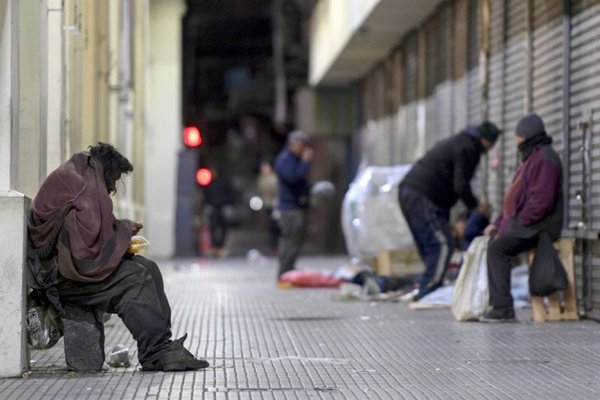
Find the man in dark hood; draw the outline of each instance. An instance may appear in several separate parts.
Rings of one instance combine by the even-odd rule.
[[[441,286],[454,248],[454,242],[449,221],[449,213],[452,206],[460,199],[470,211],[483,206],[475,196],[472,191],[470,182],[474,175],[482,154],[488,151],[495,143],[501,131],[492,123],[486,122],[478,126],[469,126],[461,132],[439,142],[415,163],[401,183],[399,189],[399,199],[402,212],[409,226],[420,255],[425,265],[425,271],[419,282],[419,290],[410,300],[418,300]]]
[[[558,240],[562,229],[563,218],[562,164],[558,155],[552,147],[552,138],[547,135],[543,121],[537,114],[533,113],[522,118],[518,123],[515,130],[515,137],[522,162],[504,196],[502,213],[495,223],[487,227],[485,233],[489,235],[495,235],[488,247],[487,261],[491,311],[482,318],[482,322],[501,322],[514,320],[513,300],[510,291],[511,281],[512,258],[518,254],[536,247],[541,233],[547,232],[552,240]]]
[[[161,272],[155,262],[129,252],[131,238],[143,227],[140,223],[114,218],[111,194],[116,192],[116,183],[122,175],[134,171],[131,163],[109,144],[99,143],[85,152],[77,153],[48,176],[33,201],[28,224],[28,283],[32,288],[45,291],[53,306],[62,312],[61,302],[74,304],[113,314],[117,313],[138,343],[138,357],[143,370],[175,371],[207,368],[206,360],[196,358],[183,347],[185,337],[171,341],[171,310],[165,294]]]

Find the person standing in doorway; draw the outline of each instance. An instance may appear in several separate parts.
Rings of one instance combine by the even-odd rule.
[[[286,147],[277,157],[275,164],[275,169],[278,179],[278,194],[279,202],[278,206],[280,214],[279,223],[281,233],[278,252],[279,264],[279,278],[287,271],[293,270],[306,236],[307,226],[307,210],[309,203],[309,186],[307,178],[310,163],[314,155],[314,151],[307,145],[308,135],[301,131],[295,131],[289,134]]]
[[[410,300],[417,301],[442,285],[454,244],[449,218],[450,209],[460,199],[469,210],[487,207],[479,202],[473,193],[470,182],[476,171],[481,155],[493,147],[500,133],[496,125],[490,122],[485,122],[478,126],[469,126],[461,132],[439,142],[415,163],[401,183],[399,189],[399,201],[402,212],[409,226],[420,255],[425,265],[425,271],[419,281],[419,289],[412,292]]]

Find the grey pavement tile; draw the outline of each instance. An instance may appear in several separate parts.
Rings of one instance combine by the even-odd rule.
[[[176,337],[188,332],[187,345],[192,352],[208,359],[212,366],[203,371],[179,373],[143,373],[138,370],[136,347],[131,336],[116,316],[106,323],[106,351],[120,343],[129,347],[135,365],[126,369],[112,369],[96,374],[67,374],[61,342],[51,350],[32,352],[32,375],[27,379],[0,379],[0,399],[363,399],[587,399],[600,398],[600,378],[596,372],[600,359],[600,324],[589,321],[537,324],[530,322],[530,310],[518,312],[520,323],[493,325],[455,322],[448,310],[411,311],[403,304],[334,301],[332,289],[276,289],[274,282],[276,268],[274,262],[250,265],[243,258],[219,261],[183,260],[161,263],[167,292],[173,308],[173,332]],[[345,263],[342,258],[305,258],[300,263],[305,267],[330,269]]]

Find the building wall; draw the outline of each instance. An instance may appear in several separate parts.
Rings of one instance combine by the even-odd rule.
[[[32,198],[48,174],[71,155],[100,141],[112,143],[129,158],[136,167],[143,165],[144,123],[143,113],[144,59],[146,32],[136,27],[143,24],[148,4],[146,0],[109,1],[79,0],[49,0],[39,1],[27,0],[18,2],[17,13],[18,19],[13,77],[17,80],[11,101],[17,105],[12,123],[16,127],[11,153],[13,165],[9,170],[13,177],[10,187]],[[143,217],[143,180],[127,178],[127,189],[120,191],[115,200],[117,214],[139,219]],[[133,17],[141,24],[124,26],[122,22],[124,4],[131,4]],[[122,72],[124,65],[139,72],[136,82],[126,80]],[[121,54],[124,47],[123,37],[130,38],[131,56],[126,58]],[[130,121],[130,128],[124,129],[113,122],[123,115]],[[108,39],[112,36],[117,39],[112,42]],[[111,101],[116,106],[111,109]]]
[[[149,50],[146,61],[148,65],[145,110],[146,108],[146,138],[144,152],[147,162],[144,166],[146,216],[145,220],[147,237],[151,243],[148,252],[155,256],[168,257],[174,255],[175,237],[174,229],[175,221],[177,167],[177,154],[182,146],[181,139],[182,126],[181,117],[181,17],[184,11],[183,2],[172,0],[152,0],[149,12]]]
[[[598,240],[600,229],[600,99],[600,63],[600,1],[594,0],[493,0],[455,0],[444,2],[423,24],[400,40],[396,48],[357,84],[361,94],[362,111],[360,125],[362,158],[375,165],[412,163],[436,142],[457,132],[467,124],[476,124],[488,118],[506,132],[480,166],[473,185],[481,197],[489,200],[498,213],[505,189],[509,185],[518,163],[513,136],[517,120],[527,112],[535,111],[544,119],[555,148],[562,156],[565,175],[566,219],[564,235],[576,238],[577,278],[582,309],[600,317],[600,254]]]

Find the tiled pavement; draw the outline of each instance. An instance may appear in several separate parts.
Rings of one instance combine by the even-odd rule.
[[[181,373],[141,373],[137,366],[94,374],[70,374],[66,372],[61,343],[50,350],[33,352],[33,373],[27,378],[0,380],[0,399],[459,399],[600,399],[600,324],[591,321],[536,324],[529,322],[530,310],[520,311],[520,323],[495,325],[455,322],[448,310],[409,311],[403,304],[334,301],[334,290],[322,289],[277,290],[274,285],[275,266],[272,262],[250,265],[243,258],[223,261],[184,260],[162,264],[168,295],[172,302],[174,334],[190,333],[187,344],[193,352],[209,359],[211,367],[204,371]],[[131,337],[114,316],[107,324],[107,350],[119,342],[136,349]],[[328,268],[340,265],[343,259],[309,258],[301,261],[303,267]]]

